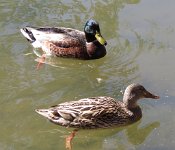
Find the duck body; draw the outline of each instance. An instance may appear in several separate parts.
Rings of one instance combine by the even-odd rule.
[[[106,50],[105,45],[107,44],[106,42],[101,35],[99,25],[95,20],[89,19],[86,23],[84,28],[84,32],[75,29],[62,27],[38,27],[40,28],[34,27],[26,27],[21,29],[22,34],[23,34],[32,45],[35,48],[40,48],[46,55],[50,56],[65,57],[69,58],[88,59],[97,59],[105,56],[106,54]]]
[[[135,112],[139,115],[137,116],[136,117],[134,111],[126,109],[124,105],[121,101],[117,101],[110,97],[101,96],[103,97],[94,97],[82,99],[78,101],[75,101],[63,103],[52,107],[48,109],[44,109],[36,110],[38,113],[46,117],[52,122],[59,125],[67,127],[82,128],[106,128],[114,126],[120,126],[127,125],[138,120],[142,117],[142,115],[140,107],[137,108],[138,112]]]
[[[106,128],[116,126],[122,126],[130,124],[137,121],[142,118],[142,113],[141,108],[137,105],[136,101],[140,98],[149,98],[158,99],[159,97],[154,95],[150,93],[144,89],[141,89],[147,92],[144,96],[139,93],[139,90],[133,98],[133,94],[126,95],[130,92],[131,87],[139,86],[136,84],[134,84],[129,86],[128,87],[125,91],[123,102],[115,100],[114,98],[104,96],[87,98],[81,99],[77,101],[74,101],[62,103],[51,107],[52,108],[46,109],[37,109],[36,112],[43,116],[47,118],[52,122],[59,125],[67,127],[80,128]]]

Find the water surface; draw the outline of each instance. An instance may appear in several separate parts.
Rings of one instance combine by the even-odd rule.
[[[174,67],[175,63],[175,21],[173,13],[175,8],[175,1],[171,0],[167,1],[161,0],[144,0],[102,1],[98,0],[92,1],[73,1],[63,0],[59,2],[54,0],[52,2],[40,0],[34,1],[25,1],[21,0],[7,1],[2,0],[0,4],[0,48],[1,52],[0,59],[0,77],[1,81],[0,86],[0,93],[1,97],[0,102],[0,149],[5,150],[30,150],[37,149],[54,150],[65,149],[65,138],[73,130],[57,126],[48,121],[34,112],[35,108],[45,108],[58,103],[93,96],[105,95],[122,99],[122,94],[127,85],[134,82],[141,83],[148,89],[162,98],[159,101],[145,100],[139,102],[143,110],[143,118],[138,122],[130,126],[110,129],[88,130],[79,131],[76,136],[73,142],[73,149],[110,150],[118,149],[121,150],[146,150],[175,149],[175,132],[174,128],[175,122],[174,114],[175,98],[175,71]],[[102,34],[108,42],[107,49],[107,54],[103,59],[87,61],[60,58],[56,59],[48,59],[46,64],[39,70],[36,70],[36,56],[33,52],[31,46],[20,33],[19,29],[27,25],[40,26],[61,26],[70,27],[83,30],[84,24],[88,18],[95,18],[100,24]]]

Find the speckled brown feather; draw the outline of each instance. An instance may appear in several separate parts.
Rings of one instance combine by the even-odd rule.
[[[68,41],[53,42],[47,41],[43,42],[43,46],[50,50],[53,56],[62,57],[73,58],[77,58],[88,59],[89,57],[89,56],[86,50],[85,45],[83,45],[79,44],[79,42],[73,39],[69,39]],[[69,41],[70,43],[70,44],[68,43]]]
[[[50,111],[49,115],[47,118],[54,123],[64,126],[70,127],[81,128],[105,128],[113,126],[117,126],[129,124],[133,117],[133,113],[125,108],[124,104],[121,102],[114,99],[110,97],[94,97],[90,98],[87,98],[76,101],[66,102],[52,107],[47,111]],[[65,123],[62,119],[62,122],[58,121],[60,117],[60,116],[64,118],[66,121]],[[61,115],[60,114],[61,111]]]

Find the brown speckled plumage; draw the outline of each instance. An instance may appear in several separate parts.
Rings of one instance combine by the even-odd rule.
[[[105,56],[106,54],[106,49],[104,45],[108,44],[104,40],[100,33],[100,29],[98,23],[91,19],[87,21],[85,25],[84,32],[70,28],[58,27],[44,27],[40,28],[30,27],[26,27],[22,29],[21,30],[22,33],[33,46],[35,48],[41,48],[46,55],[50,55],[60,57],[74,58],[85,59],[97,59]],[[100,38],[96,38],[96,34],[100,36]]]
[[[119,101],[117,101],[113,98],[104,96],[98,97],[94,97],[81,99],[77,101],[74,101],[62,103],[51,107],[52,108],[46,109],[37,109],[36,112],[43,116],[47,118],[52,122],[59,125],[68,127],[81,128],[105,128],[115,126],[121,126],[130,124],[139,120],[142,116],[141,108],[137,105],[137,100],[141,98],[149,98],[158,99],[159,97],[152,94],[147,91],[146,91],[144,87],[138,84],[132,84],[125,90],[123,102]]]

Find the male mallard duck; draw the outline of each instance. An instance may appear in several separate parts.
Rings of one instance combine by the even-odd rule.
[[[42,49],[44,53],[43,58],[46,54],[47,55],[62,57],[67,57],[83,59],[97,59],[105,56],[106,55],[106,51],[105,46],[107,43],[101,35],[99,25],[95,20],[91,19],[86,22],[84,29],[84,32],[70,28],[60,27],[43,27],[39,28],[29,27],[22,28],[21,31],[22,33],[33,46],[35,48],[40,48]]]
[[[130,84],[126,89],[124,93],[123,100],[123,102],[119,101],[117,101],[113,98],[104,96],[105,97],[93,97],[89,98],[81,99],[77,101],[72,101],[59,104],[48,109],[37,109],[36,112],[43,116],[47,118],[52,122],[59,125],[67,127],[82,128],[105,128],[114,126],[118,126],[127,125],[133,123],[137,121],[142,118],[142,113],[141,109],[137,103],[138,100],[142,98],[148,98],[157,99],[160,97],[155,95],[154,95],[147,91],[142,85],[138,84]]]

